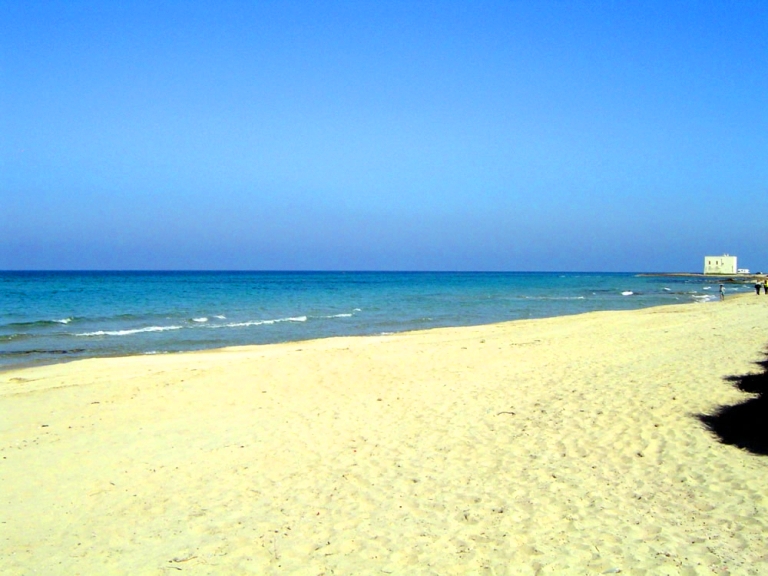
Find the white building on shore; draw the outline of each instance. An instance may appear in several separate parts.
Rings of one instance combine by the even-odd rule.
[[[725,254],[718,256],[705,256],[704,261],[704,274],[716,274],[720,275],[725,274],[734,274],[738,273],[737,262],[737,257]]]

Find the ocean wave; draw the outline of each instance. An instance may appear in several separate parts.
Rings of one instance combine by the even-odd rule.
[[[246,327],[262,325],[269,325],[278,322],[278,320],[263,320],[261,321],[254,321],[236,322],[230,323],[223,325],[217,325],[209,326],[212,328],[223,328]]]
[[[33,337],[33,334],[24,333],[11,333],[13,334],[0,335],[0,342],[9,342],[27,339]]]
[[[48,320],[38,320],[22,322],[12,322],[4,325],[5,328],[21,328],[38,327],[62,325],[67,325],[78,318],[72,317],[67,317],[67,318]]]
[[[714,301],[718,298],[717,297],[713,295],[705,295],[693,294],[695,295],[691,295],[691,299],[697,302],[701,303]]]
[[[75,334],[75,336],[82,337],[107,336],[125,336],[139,333],[154,332],[160,332],[172,330],[178,330],[183,328],[183,326],[149,326],[151,327],[121,330],[103,330],[92,332],[81,333]]]
[[[264,325],[270,325],[283,322],[307,322],[308,316],[285,317],[284,318],[226,323],[228,324],[208,324],[208,318],[197,318],[190,320],[197,325],[186,325],[153,326],[138,328],[115,330],[101,330],[90,332],[78,333],[74,336],[81,337],[120,336],[125,336],[143,333],[161,332],[185,329],[191,329],[199,327],[213,329],[246,327]]]
[[[635,294],[633,293],[635,292],[627,290],[629,291],[624,291],[621,293],[623,297],[624,296],[630,296]]]
[[[210,326],[213,327],[245,327],[263,325],[269,325],[284,322],[307,322],[307,316],[300,316],[298,317],[293,317],[274,319],[253,321],[235,322],[219,326]]]

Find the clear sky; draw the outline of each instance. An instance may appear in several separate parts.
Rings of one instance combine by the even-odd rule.
[[[0,0],[0,269],[187,269],[701,271],[704,254],[737,254],[740,266],[768,271],[768,1],[710,1],[360,1],[32,1]]]

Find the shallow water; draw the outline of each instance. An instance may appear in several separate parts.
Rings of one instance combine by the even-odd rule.
[[[603,310],[633,309],[659,305],[716,300],[718,283],[701,278],[640,276],[632,273],[549,273],[291,272],[0,272],[0,367],[46,363],[84,357],[163,353],[238,345],[272,343],[344,335],[367,335],[446,326],[476,325],[525,318],[537,318]],[[752,290],[750,285],[728,285],[728,292]]]

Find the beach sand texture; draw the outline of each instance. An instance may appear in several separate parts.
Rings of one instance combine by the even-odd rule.
[[[369,337],[344,338],[183,354],[88,360],[0,373],[0,574],[338,574],[768,574],[768,458],[719,443],[696,416],[748,398],[723,378],[758,371],[768,340],[768,298],[746,295],[716,302]]]

